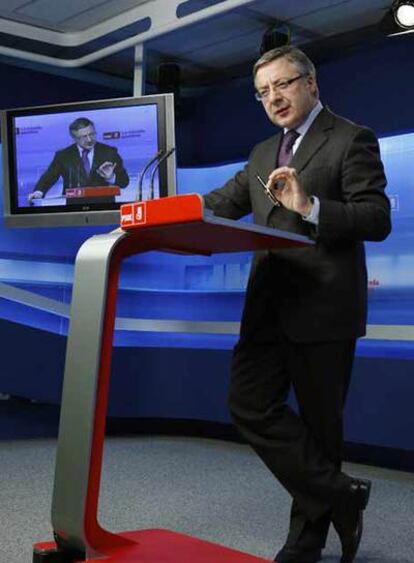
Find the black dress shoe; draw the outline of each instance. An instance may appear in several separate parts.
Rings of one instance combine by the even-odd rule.
[[[332,521],[341,541],[342,549],[342,554],[341,563],[351,563],[354,561],[361,539],[363,527],[363,512],[368,503],[371,486],[371,482],[366,480],[352,479],[351,483],[343,493],[337,505],[334,509],[332,516]]]
[[[306,550],[302,550],[294,548],[283,547],[275,557],[274,561],[278,563],[316,563],[321,560],[321,549]]]

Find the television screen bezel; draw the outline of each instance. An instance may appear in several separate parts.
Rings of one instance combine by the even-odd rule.
[[[14,120],[20,116],[48,114],[132,106],[157,104],[157,117],[158,141],[159,149],[166,151],[175,146],[174,99],[173,93],[133,97],[104,99],[10,109],[1,111],[2,148],[3,158],[4,213],[6,225],[10,227],[31,227],[74,226],[119,224],[120,215],[119,208],[121,203],[106,204],[104,209],[86,209],[84,204],[80,210],[72,206],[24,207],[18,208],[17,203],[18,189],[17,182],[14,125]],[[176,194],[176,161],[174,152],[169,158],[162,162],[159,168],[159,175],[160,197],[172,196]]]

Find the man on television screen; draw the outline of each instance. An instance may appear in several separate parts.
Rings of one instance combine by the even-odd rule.
[[[79,117],[69,125],[69,132],[75,143],[56,152],[53,160],[37,182],[34,191],[28,195],[28,201],[43,198],[49,189],[57,182],[60,176],[63,180],[63,191],[65,195],[67,188],[117,186],[124,189],[129,183],[129,177],[125,169],[121,158],[116,148],[96,141],[96,131],[94,123],[89,118]]]

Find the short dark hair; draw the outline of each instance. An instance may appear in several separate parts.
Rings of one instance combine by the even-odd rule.
[[[84,117],[80,117],[73,121],[69,126],[69,130],[71,135],[75,132],[76,132],[80,129],[92,126],[94,127],[94,123],[89,119]]]
[[[315,66],[305,53],[296,47],[288,45],[276,48],[275,48],[264,53],[255,63],[253,69],[253,79],[255,79],[258,70],[262,66],[276,59],[284,57],[292,63],[295,64],[301,74],[306,75],[310,75],[316,78],[316,73]]]

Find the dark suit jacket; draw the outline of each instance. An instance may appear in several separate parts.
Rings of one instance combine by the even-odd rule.
[[[384,239],[390,232],[390,206],[384,191],[386,183],[377,141],[372,131],[335,115],[324,107],[304,137],[289,166],[296,168],[302,185],[309,195],[316,195],[320,200],[320,211],[318,228],[304,221],[298,214],[281,207],[274,207],[255,177],[258,172],[265,179],[275,167],[281,138],[281,133],[254,147],[246,167],[222,187],[205,195],[205,204],[217,215],[235,219],[252,212],[257,224],[306,235],[316,240],[316,244],[311,247],[256,253],[249,282],[241,330],[257,330],[261,322],[265,330],[271,330],[270,318],[294,341],[303,342],[337,340],[359,337],[365,333],[367,291],[364,240],[377,241]]]
[[[108,145],[97,142],[94,148],[94,158],[89,177],[85,172],[77,145],[75,144],[56,152],[52,162],[40,178],[37,183],[34,190],[42,191],[44,195],[58,180],[61,176],[63,179],[63,189],[65,193],[66,188],[92,186],[103,186],[108,184],[96,171],[98,167],[106,161],[115,162],[115,185],[123,188],[127,186],[129,182],[129,178],[117,149]]]

